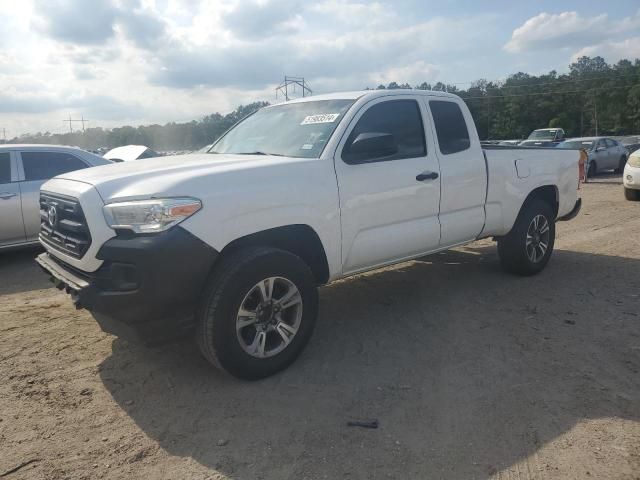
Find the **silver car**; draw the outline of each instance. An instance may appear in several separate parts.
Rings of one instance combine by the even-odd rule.
[[[625,147],[619,142],[613,139],[604,137],[584,137],[582,138],[573,138],[560,143],[557,148],[582,149],[587,151],[588,157],[586,167],[588,177],[592,177],[598,173],[605,170],[613,170],[617,173],[622,173],[628,157],[628,153]]]
[[[0,249],[37,243],[40,224],[39,191],[42,184],[49,179],[67,172],[112,163],[108,160],[77,148],[47,145],[8,145],[0,145]]]

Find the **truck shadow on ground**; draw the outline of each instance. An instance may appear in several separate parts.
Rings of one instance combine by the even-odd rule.
[[[0,277],[10,280],[0,284],[0,296],[48,288],[53,286],[49,279],[38,266],[35,261],[35,257],[42,252],[41,248],[36,246],[12,251],[0,251]]]
[[[204,362],[191,342],[149,350],[115,339],[112,354],[102,363],[100,375],[108,391],[144,432],[172,454],[189,457],[236,479],[273,478],[487,478],[522,461],[585,419],[612,417],[640,420],[640,349],[639,260],[556,250],[547,270],[535,277],[521,278],[501,273],[494,247],[473,247],[448,252],[334,284],[321,290],[321,312],[313,339],[298,361],[283,373],[257,383],[241,382],[218,373]],[[347,420],[375,418],[381,423],[377,431],[346,427]],[[579,478],[584,477],[579,460],[572,471]],[[544,475],[545,465],[532,465]]]

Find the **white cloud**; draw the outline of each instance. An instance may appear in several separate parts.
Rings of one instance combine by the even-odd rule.
[[[609,62],[616,62],[622,59],[640,59],[640,36],[618,41],[610,41],[582,48],[572,56],[572,62],[583,56],[600,56],[604,58]]]
[[[435,83],[439,76],[441,70],[438,66],[421,61],[418,61],[410,65],[392,68],[378,74],[374,74],[370,76],[371,82],[374,87],[380,84],[387,84],[394,81],[403,83],[407,82],[414,86],[419,83],[425,82],[430,83]]]
[[[63,131],[62,119],[71,114],[90,118],[90,127],[191,120],[216,111],[226,112],[245,102],[274,99],[274,89],[284,74],[305,76],[317,93],[362,88],[392,81],[414,85],[421,82],[456,81],[510,74],[514,59],[499,50],[504,40],[499,29],[506,16],[480,7],[459,12],[439,8],[440,17],[415,0],[410,8],[389,0],[320,0],[311,3],[298,0],[19,0],[0,0],[0,91],[4,105],[0,109],[0,125],[18,133],[41,130]],[[640,14],[615,22],[604,15],[587,18],[573,11],[555,15],[542,14],[529,20],[514,31],[505,51],[520,52],[541,48],[562,48],[570,44],[572,51],[563,53],[563,63],[574,51],[602,51],[614,56],[626,48],[636,52],[634,41],[619,36],[640,24]],[[558,68],[557,64],[546,61],[536,68]],[[494,73],[500,60],[506,70]]]
[[[504,47],[508,52],[517,53],[530,50],[537,50],[549,48],[563,48],[583,44],[587,41],[593,41],[594,37],[599,38],[605,38],[609,34],[607,30],[609,22],[606,14],[590,18],[580,16],[576,11],[557,14],[542,13],[527,20],[524,24],[513,31],[511,38]]]
[[[609,40],[618,35],[632,31],[640,27],[640,10],[635,15],[619,20],[613,20],[606,14],[589,17],[581,15],[573,10],[556,14],[542,13],[527,20],[519,27],[514,30],[510,39],[504,46],[505,50],[512,53],[550,49],[566,49],[596,44]]]

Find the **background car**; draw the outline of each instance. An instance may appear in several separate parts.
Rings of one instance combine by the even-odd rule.
[[[39,145],[0,145],[0,226],[0,249],[37,243],[40,224],[39,190],[41,185],[48,179],[67,172],[112,163],[101,157],[74,147]]]
[[[613,170],[617,173],[621,173],[625,166],[628,157],[628,153],[624,146],[619,142],[613,139],[604,137],[581,137],[567,140],[559,144],[557,148],[580,149],[586,150],[588,155],[586,166],[588,177],[592,177],[599,172],[606,170]]]
[[[521,146],[555,147],[559,143],[565,140],[565,133],[563,129],[559,128],[547,128],[543,129],[538,129],[533,131],[526,140],[520,143]]]
[[[640,200],[640,150],[636,150],[629,158],[624,170],[623,179],[625,198],[628,200],[636,201]]]
[[[110,150],[104,154],[104,158],[116,162],[131,161],[141,159],[152,158],[161,156],[161,155],[148,147],[141,145],[124,145],[126,146],[117,147]]]
[[[636,151],[640,150],[640,136],[630,136],[628,137],[624,137],[619,139],[619,140],[627,150],[630,155]]]

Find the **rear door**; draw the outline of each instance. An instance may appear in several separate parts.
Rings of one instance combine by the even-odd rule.
[[[609,159],[608,168],[615,169],[619,168],[620,159],[621,155],[619,150],[618,145],[614,140],[610,139],[606,139],[607,150]]]
[[[431,130],[425,121],[428,117],[424,105],[416,95],[394,95],[377,98],[362,106],[349,125],[338,146],[334,160],[339,187],[342,233],[342,252],[343,272],[347,274],[421,254],[438,248],[440,236],[440,226],[438,218],[440,190],[439,167],[436,154],[431,147],[433,143]],[[352,145],[357,138],[378,137],[392,135],[396,146],[394,153],[354,157]]]
[[[25,242],[25,234],[21,206],[19,185],[17,181],[18,177],[16,163],[11,151],[5,152],[0,152],[0,246],[6,246],[14,244],[19,244]]]
[[[444,97],[427,97],[432,118],[441,174],[441,189],[440,212],[441,234],[440,246],[447,247],[475,239],[483,230],[485,219],[485,206],[487,187],[487,176],[484,155],[468,109],[462,108],[455,99]]]
[[[27,241],[37,240],[40,228],[39,193],[41,185],[48,180],[58,175],[72,171],[86,168],[90,165],[70,153],[60,151],[24,150],[20,152],[18,165],[22,172],[20,186],[23,216]]]

